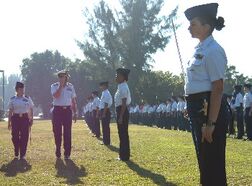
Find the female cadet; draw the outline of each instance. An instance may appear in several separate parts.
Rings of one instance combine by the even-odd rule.
[[[72,119],[72,115],[74,116],[73,118],[76,123],[77,113],[77,108],[76,95],[74,87],[71,83],[67,82],[70,76],[67,71],[59,71],[58,74],[59,81],[51,85],[51,92],[53,99],[53,108],[54,106],[53,113],[53,129],[56,147],[56,151],[55,153],[57,158],[61,158],[61,152],[62,132],[62,128],[63,128],[64,150],[64,155],[65,159],[69,159],[71,154],[71,139]]]
[[[11,132],[12,136],[12,140],[14,147],[15,159],[16,157],[17,159],[20,154],[20,159],[25,159],[26,152],[29,135],[29,128],[31,127],[33,120],[33,105],[34,107],[32,100],[28,97],[24,95],[24,84],[20,82],[17,82],[15,87],[16,91],[16,96],[14,96],[10,99],[9,106],[8,128]]]
[[[118,83],[118,87],[114,98],[117,116],[117,124],[119,137],[120,143],[119,157],[118,160],[127,161],[129,160],[130,156],[130,148],[128,131],[129,117],[129,112],[127,107],[131,102],[131,96],[129,88],[127,83],[128,79],[128,75],[130,71],[130,70],[122,68],[120,68],[116,70],[116,82]]]
[[[185,15],[190,22],[189,30],[193,38],[199,39],[199,44],[196,46],[194,56],[188,63],[185,80],[185,90],[187,102],[187,108],[190,121],[192,128],[192,134],[194,142],[200,170],[200,181],[203,186],[223,186],[227,185],[225,167],[225,158],[226,136],[227,116],[226,103],[222,101],[224,76],[227,63],[226,55],[223,49],[213,38],[212,33],[214,29],[221,30],[224,26],[224,20],[222,17],[216,18],[218,3],[211,3],[190,8],[185,11]]]

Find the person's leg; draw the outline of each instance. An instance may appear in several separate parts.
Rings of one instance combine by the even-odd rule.
[[[63,115],[61,110],[57,108],[54,108],[53,113],[53,120],[52,124],[53,126],[53,130],[55,142],[56,147],[55,154],[57,158],[58,156],[58,159],[61,155],[61,151],[62,135],[62,119]]]
[[[12,116],[11,120],[12,128],[11,132],[13,145],[14,145],[14,153],[16,157],[19,156],[20,138],[19,140],[20,126],[20,124],[17,117]]]
[[[69,108],[65,110],[64,111],[64,121],[62,121],[63,123],[63,130],[64,146],[64,154],[65,158],[66,158],[70,157],[71,153],[71,139],[72,123],[72,112],[70,108]]]
[[[29,136],[29,121],[28,117],[24,117],[21,119],[21,123],[20,124],[22,125],[20,129],[20,156],[21,158],[25,157],[27,149],[27,147]]]
[[[108,111],[105,118],[102,118],[102,125],[103,139],[103,143],[106,145],[110,145],[110,123],[111,113],[109,112]]]

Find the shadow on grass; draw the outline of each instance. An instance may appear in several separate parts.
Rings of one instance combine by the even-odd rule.
[[[25,160],[22,160],[14,159],[7,164],[3,164],[0,169],[0,172],[4,172],[6,177],[13,177],[17,176],[18,173],[24,173],[30,170],[31,170],[32,166]]]
[[[61,177],[66,178],[66,184],[70,185],[81,184],[85,184],[79,179],[82,177],[86,176],[87,174],[85,169],[82,165],[79,167],[71,160],[65,160],[65,162],[61,159],[57,159],[55,165],[56,171],[57,169],[57,173],[56,177]]]
[[[119,153],[119,148],[112,145],[105,145],[106,147],[112,151]]]
[[[146,178],[150,179],[156,184],[160,186],[176,186],[176,184],[169,182],[168,182],[164,176],[156,173],[151,172],[151,171],[139,166],[139,165],[134,162],[130,160],[125,162],[130,169],[134,171],[140,176],[144,178]]]

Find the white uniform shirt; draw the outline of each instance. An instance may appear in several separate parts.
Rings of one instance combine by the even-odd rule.
[[[243,97],[241,93],[238,93],[236,96],[235,100],[234,107],[240,107],[243,103]]]
[[[99,97],[95,97],[91,105],[91,110],[93,111],[97,109],[98,106],[98,109],[100,105],[100,101]]]
[[[159,113],[163,112],[164,108],[166,108],[166,105],[163,103],[161,103],[156,110],[157,113]]]
[[[171,110],[173,112],[177,111],[177,102],[175,101],[172,103]]]
[[[183,101],[179,101],[177,105],[177,111],[182,111],[180,112],[184,111],[185,106],[185,102]]]
[[[118,87],[114,97],[115,103],[115,107],[121,106],[122,104],[122,99],[126,98],[127,99],[126,101],[126,105],[129,105],[131,102],[131,96],[130,91],[126,82],[125,82],[118,84]]]
[[[166,112],[169,113],[171,112],[171,104],[169,102],[166,106]]]
[[[20,97],[14,96],[10,99],[9,103],[8,108],[14,111],[13,112],[13,113],[18,114],[30,113],[30,109],[32,109],[34,105],[30,97],[24,96]]]
[[[88,105],[87,106],[87,110],[88,112],[92,112],[92,101],[89,101]]]
[[[108,104],[108,108],[110,108],[112,104],[113,100],[111,95],[108,89],[107,89],[103,91],[101,96],[99,108],[100,110],[105,108],[105,103],[106,103]]]
[[[251,107],[252,103],[252,93],[248,92],[250,93],[246,93],[244,96],[243,100],[244,108],[248,108]]]
[[[134,108],[134,113],[139,113],[139,105],[135,105],[137,106]]]
[[[227,60],[225,52],[223,48],[214,40],[213,36],[210,36],[207,38],[195,48],[195,52],[193,58],[189,61],[186,69],[185,84],[185,94],[187,95],[204,92],[212,90],[212,82],[221,79],[225,80],[225,72],[227,64]]]
[[[65,87],[63,88],[59,97],[57,98],[56,99],[53,95],[58,89],[60,85],[60,83],[58,82],[51,85],[51,93],[53,97],[53,105],[56,106],[71,106],[72,104],[72,98],[76,98],[76,93],[74,87],[71,83],[67,83]]]

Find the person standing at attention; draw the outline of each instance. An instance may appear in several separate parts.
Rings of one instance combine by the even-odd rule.
[[[111,144],[110,135],[110,124],[111,116],[110,107],[112,106],[113,100],[111,95],[108,89],[108,82],[101,82],[100,85],[100,89],[102,90],[102,94],[101,96],[99,109],[100,111],[102,126],[103,140],[103,144],[105,145],[109,145]]]
[[[122,68],[118,68],[116,71],[116,82],[118,83],[118,87],[114,98],[117,116],[117,124],[120,143],[119,156],[118,160],[124,161],[128,161],[130,157],[130,151],[129,136],[128,132],[129,116],[129,112],[127,107],[130,105],[131,101],[131,96],[129,88],[127,83],[130,70]]]
[[[187,109],[190,122],[192,129],[192,135],[197,156],[200,173],[200,184],[204,186],[227,186],[225,163],[226,135],[228,116],[227,101],[223,99],[223,91],[224,87],[225,71],[227,67],[227,58],[224,50],[212,36],[214,29],[221,30],[224,26],[224,19],[221,17],[216,18],[218,6],[218,3],[210,3],[189,8],[185,11],[185,15],[190,23],[189,30],[193,38],[199,39],[199,44],[195,47],[195,51],[192,59],[188,62],[185,79],[185,91],[187,102]]]

